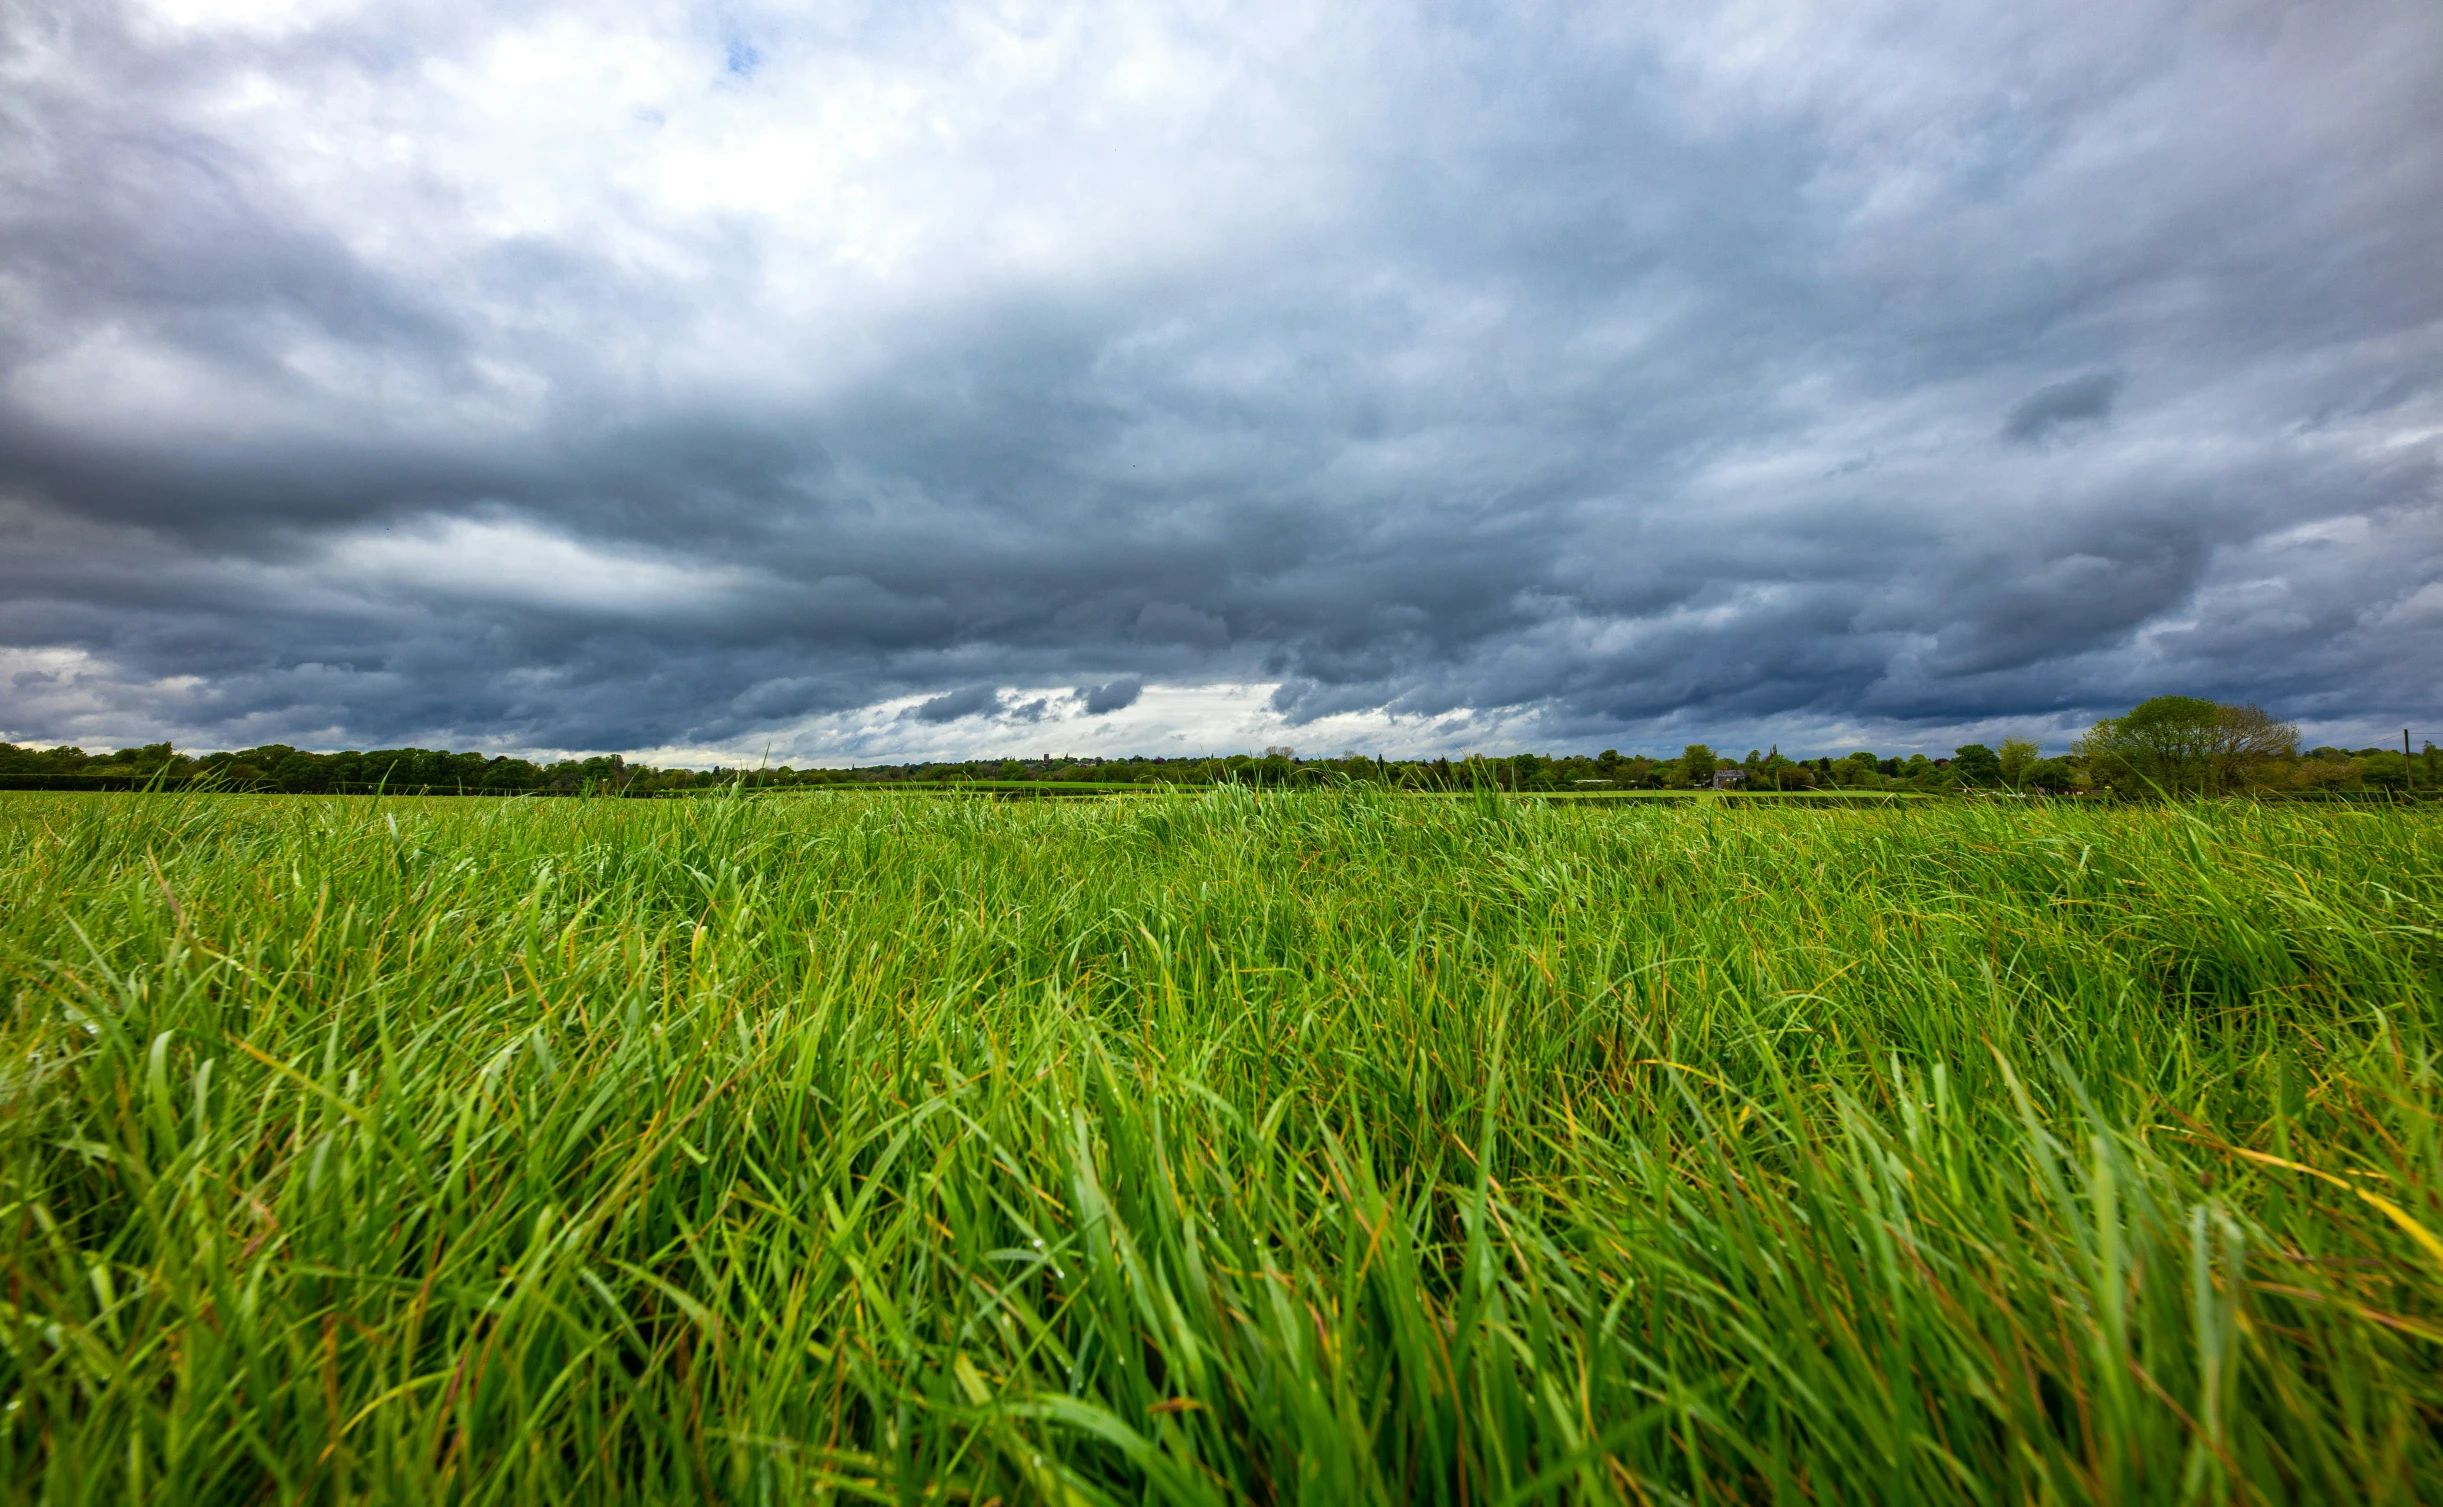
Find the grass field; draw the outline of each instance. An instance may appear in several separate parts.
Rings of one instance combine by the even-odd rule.
[[[862,794],[660,802],[25,796],[0,800],[0,1264],[0,1478],[18,1500],[561,1502],[574,1500],[2339,1502],[2443,1499],[2443,1255],[2436,1036],[2443,995],[2443,828],[2434,812],[2219,806],[2114,809],[1933,803],[1869,810],[1222,792],[1033,804]]]

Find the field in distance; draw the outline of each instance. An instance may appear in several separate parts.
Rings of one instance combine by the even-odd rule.
[[[2436,1035],[2443,998],[2443,827],[2432,810],[1929,802],[1863,809],[1223,790],[1041,803],[905,795],[528,802],[176,795],[0,797],[0,1397],[0,1477],[18,1499],[202,1501],[1543,1501],[2410,1502],[2443,1496],[2443,1249]]]

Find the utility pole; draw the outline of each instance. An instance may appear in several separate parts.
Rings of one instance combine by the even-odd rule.
[[[2414,767],[2410,750],[2410,731],[2405,727],[2403,733],[2405,790],[2414,792]]]

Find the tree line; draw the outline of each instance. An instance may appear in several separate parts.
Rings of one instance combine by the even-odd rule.
[[[0,788],[111,789],[151,784],[292,793],[650,796],[729,787],[1012,785],[1058,787],[1242,784],[1268,788],[1360,783],[1415,790],[1496,789],[1551,793],[1739,787],[1747,790],[2151,796],[2237,794],[2354,796],[2443,790],[2443,757],[2429,741],[2415,758],[2395,749],[2300,748],[2297,729],[2254,707],[2165,695],[2095,724],[2072,748],[2051,756],[2029,737],[1959,746],[1948,758],[1854,751],[1842,756],[1786,757],[1776,747],[1735,758],[1694,743],[1674,757],[1619,753],[1388,760],[1356,754],[1304,759],[1292,749],[1193,758],[1060,756],[819,768],[654,768],[611,755],[540,763],[516,757],[412,748],[322,753],[278,745],[196,755],[159,743],[95,755],[75,747],[25,748],[0,743]]]

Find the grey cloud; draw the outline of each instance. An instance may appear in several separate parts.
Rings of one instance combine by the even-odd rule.
[[[926,700],[912,709],[911,714],[918,721],[932,723],[947,723],[970,717],[990,715],[1001,710],[1004,698],[998,688],[980,684]]]
[[[1214,649],[1226,644],[1230,638],[1227,626],[1222,616],[1178,602],[1153,600],[1140,607],[1134,619],[1134,632],[1139,641],[1154,644],[1173,644]]]
[[[1037,697],[1021,700],[1003,689],[989,685],[976,685],[930,698],[909,709],[904,716],[918,723],[941,725],[973,718],[988,718],[1015,724],[1041,723],[1051,708],[1051,698]]]
[[[1087,716],[1099,716],[1125,709],[1140,700],[1143,689],[1143,681],[1133,676],[1098,685],[1079,688],[1076,694]]]
[[[871,7],[827,22],[747,4],[674,39],[610,7],[537,4],[338,19],[281,33],[160,31],[103,5],[59,13],[0,109],[0,661],[0,736],[612,748],[753,747],[813,720],[914,701],[874,737],[980,738],[1011,725],[1135,706],[1137,686],[1271,683],[1275,718],[1397,714],[1448,740],[1488,727],[1626,747],[1748,728],[1916,731],[2104,710],[2163,688],[2248,696],[2295,716],[2431,715],[2443,620],[2408,606],[2442,573],[2443,169],[2428,103],[2443,89],[2443,13],[2411,0],[2321,10],[2084,4],[1851,13],[1798,6],[1755,34],[1750,13],[1339,11],[1298,24],[1252,13],[1229,35],[1032,16],[1043,72],[1001,77],[959,6]],[[483,72],[506,39],[559,26],[679,51],[636,99],[608,74],[532,115]],[[836,100],[866,123],[875,169],[801,153]],[[1109,117],[1068,108],[1121,76],[1202,77]],[[2281,119],[2231,113],[2232,98],[2284,98]],[[753,159],[764,128],[790,152],[784,174]],[[515,557],[440,561],[435,539]]]
[[[2095,372],[2047,386],[2012,408],[2002,429],[2007,438],[2023,443],[2035,443],[2063,427],[2104,420],[2110,414],[2123,382],[2118,373]]]

